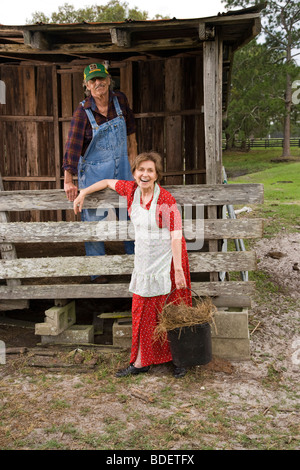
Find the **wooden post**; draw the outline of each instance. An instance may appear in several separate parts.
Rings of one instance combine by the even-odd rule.
[[[24,309],[29,307],[29,300],[22,300],[16,299],[18,300],[2,300],[0,304],[0,310],[5,310]],[[10,243],[0,243],[1,258],[5,260],[10,260],[17,259],[17,255],[16,250],[14,245]],[[9,279],[5,282],[7,282],[7,286],[12,287],[20,286],[22,282],[18,279]],[[6,212],[0,212],[0,222],[5,223],[9,222],[8,215]],[[4,191],[4,188],[1,175],[0,176],[0,191]]]
[[[183,170],[182,139],[182,116],[178,115],[168,116],[165,118],[166,140],[166,158],[167,166],[166,171]],[[180,58],[173,58],[165,60],[165,97],[166,111],[177,112],[181,110],[182,102],[182,62]],[[183,179],[182,176],[171,176],[166,178],[167,184],[182,184]]]
[[[52,68],[52,84],[53,106],[53,115],[54,137],[54,145],[55,163],[55,167],[56,189],[61,189],[61,184],[60,180],[61,174],[60,149],[60,141],[59,122],[59,118],[58,95],[58,86],[57,82],[58,80],[57,69],[55,65]],[[62,215],[61,211],[57,211],[57,221],[62,221]]]
[[[217,35],[215,41],[208,41],[203,43],[204,104],[204,120],[205,142],[206,170],[206,184],[222,184],[221,173],[222,163],[221,159],[222,145],[222,42]],[[210,206],[208,209],[208,219],[217,219],[217,206]],[[209,251],[218,251],[218,240],[209,241]],[[218,273],[210,273],[210,281],[218,281]]]
[[[132,72],[133,66],[132,61],[125,61],[124,63],[124,67],[120,67],[120,89],[127,97],[129,104],[129,105],[132,110],[133,104],[133,97],[132,80],[133,70]]]

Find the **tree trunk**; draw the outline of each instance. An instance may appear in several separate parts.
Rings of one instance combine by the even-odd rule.
[[[291,78],[289,74],[287,74],[286,88],[285,99],[285,106],[284,129],[283,147],[282,156],[284,157],[288,157],[291,155],[290,152],[290,134],[291,130],[290,119],[291,114],[292,94],[292,85]]]
[[[285,106],[284,129],[283,148],[282,157],[290,157],[290,142],[291,126],[290,122],[291,118],[292,98],[292,81],[291,77],[289,73],[286,74],[286,81],[285,102]],[[291,52],[291,38],[289,34],[289,37],[286,52],[286,63],[288,67],[292,61]]]

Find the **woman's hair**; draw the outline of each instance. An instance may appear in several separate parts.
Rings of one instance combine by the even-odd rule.
[[[163,168],[161,155],[154,151],[150,151],[148,152],[144,152],[139,154],[136,158],[131,167],[131,168],[133,174],[138,167],[139,167],[142,162],[146,161],[150,161],[154,162],[157,175],[157,181],[161,181],[162,177]]]

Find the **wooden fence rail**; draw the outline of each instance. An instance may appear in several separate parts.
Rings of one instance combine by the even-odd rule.
[[[234,140],[234,146],[238,148],[243,147],[250,149],[251,148],[277,148],[275,147],[283,148],[284,142],[283,138],[265,138],[263,139],[247,139],[246,141],[238,140]],[[290,147],[300,147],[300,137],[295,138],[290,138]],[[226,142],[223,138],[222,145],[224,150],[226,147]]]
[[[133,268],[134,256],[126,255],[107,255],[99,257],[75,256],[51,256],[35,257],[30,255],[30,244],[41,243],[46,248],[48,243],[73,243],[98,240],[111,241],[133,239],[130,222],[109,220],[101,222],[9,222],[3,217],[0,226],[0,242],[2,258],[0,262],[0,278],[8,283],[0,286],[0,298],[4,303],[13,299],[27,300],[34,299],[58,299],[131,297],[124,276],[130,275]],[[259,204],[263,202],[263,186],[258,184],[207,185],[171,186],[166,187],[176,199],[179,206],[217,206],[243,204]],[[187,240],[203,237],[204,240],[215,240],[235,238],[258,238],[262,236],[263,222],[259,219],[224,219],[184,220],[184,235]],[[0,191],[0,213],[19,211],[46,210],[67,210],[73,207],[62,190],[34,191]],[[219,272],[251,271],[256,269],[256,258],[254,252],[222,252],[197,250],[189,253],[190,270],[192,274]],[[208,295],[213,297],[216,305],[236,306],[249,305],[249,296],[253,290],[253,282],[241,282],[235,281],[213,282],[191,280],[193,289],[198,295]],[[85,207],[113,208],[122,204],[125,208],[125,200],[109,189],[89,196],[85,199]],[[110,276],[110,284],[96,285],[87,282],[79,282],[77,278],[84,278],[94,274]],[[28,257],[16,259],[8,256],[15,244],[25,244],[28,248]],[[15,279],[16,286],[9,284]]]
[[[164,186],[175,198],[178,205],[182,206],[193,205],[216,206],[221,205],[258,204],[263,202],[263,184],[239,184],[217,185],[202,185],[190,185]],[[53,210],[62,210],[73,209],[73,204],[67,200],[64,190],[53,190],[36,190],[4,191],[0,192],[0,211],[8,211]],[[127,207],[125,199],[109,189],[87,196],[84,208],[102,208],[119,207],[120,203],[123,207]]]
[[[7,232],[7,223],[0,224],[0,243],[8,242],[11,243],[57,243],[95,241],[130,240],[134,239],[133,228],[130,221],[101,221],[100,226],[98,222],[36,222],[26,223],[20,222],[14,223],[10,223],[10,233]],[[260,219],[253,219],[250,224],[248,219],[207,219],[203,220],[183,220],[183,234],[187,240],[193,240],[200,237],[204,239],[238,239],[242,238],[247,239],[262,237],[263,231],[263,221]]]

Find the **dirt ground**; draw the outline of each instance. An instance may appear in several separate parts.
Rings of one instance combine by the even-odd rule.
[[[229,449],[237,450],[256,449],[299,450],[299,385],[300,339],[299,329],[300,285],[300,235],[282,233],[274,238],[261,240],[255,246],[263,282],[270,282],[270,289],[264,298],[257,293],[253,300],[253,306],[249,314],[249,326],[251,345],[251,359],[242,363],[215,358],[207,365],[193,367],[183,379],[173,379],[171,364],[153,366],[149,373],[124,379],[114,378],[115,370],[128,364],[129,351],[112,351],[99,344],[93,347],[70,348],[40,347],[32,325],[14,326],[0,325],[0,339],[5,342],[6,348],[26,347],[23,353],[6,355],[6,364],[0,366],[0,449],[29,449],[170,450]]]

